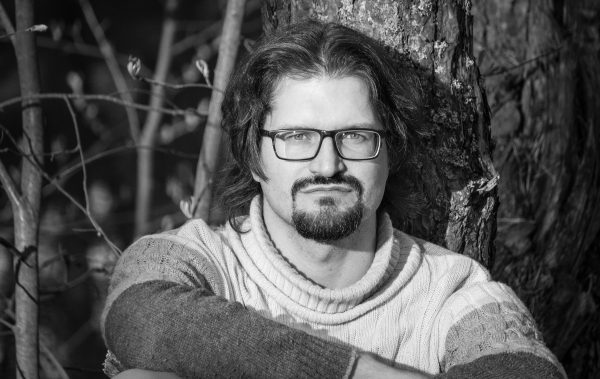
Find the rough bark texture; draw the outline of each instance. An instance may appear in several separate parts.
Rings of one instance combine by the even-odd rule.
[[[475,55],[485,76],[493,116],[492,130],[497,142],[495,160],[502,179],[499,188],[500,195],[498,257],[494,272],[498,278],[511,284],[526,302],[543,330],[547,342],[565,366],[570,378],[591,378],[600,376],[598,348],[600,318],[596,309],[600,296],[598,283],[600,234],[600,153],[599,105],[596,92],[600,86],[600,2],[590,0],[558,1],[495,0],[474,3],[475,25]]]
[[[472,257],[488,265],[492,263],[497,211],[496,173],[491,162],[488,105],[472,55],[472,21],[469,1],[435,0],[431,1],[391,0],[294,0],[280,1],[270,0],[263,3],[263,16],[266,32],[305,18],[336,21],[361,31],[383,43],[394,51],[398,62],[418,73],[423,87],[427,122],[418,141],[412,141],[413,158],[399,174],[390,177],[388,197],[395,208],[391,213],[394,223],[404,230]]]
[[[27,157],[23,157],[21,172],[21,206],[13,207],[13,213],[15,233],[15,245],[21,254],[20,259],[16,260],[15,269],[17,284],[15,290],[15,306],[16,326],[15,331],[17,378],[38,378],[38,280],[37,248],[42,176],[32,161],[41,166],[43,159],[42,111],[38,101],[28,100],[23,102],[22,121],[24,142],[22,148]],[[40,92],[36,47],[33,33],[17,33],[15,46],[21,95],[27,97]],[[33,0],[23,0],[16,3],[16,30],[24,30],[34,24]]]

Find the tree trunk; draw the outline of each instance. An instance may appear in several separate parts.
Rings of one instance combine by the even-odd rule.
[[[496,190],[497,176],[492,164],[487,100],[480,82],[480,77],[472,56],[472,20],[468,1],[437,0],[425,2],[405,0],[304,0],[284,1],[268,0],[263,3],[263,16],[266,33],[281,26],[306,18],[335,21],[361,31],[383,43],[394,51],[398,60],[418,72],[421,79],[424,94],[427,124],[423,125],[424,133],[410,148],[415,152],[403,171],[390,177],[388,185],[388,199],[393,205],[391,215],[396,226],[408,232],[474,258],[489,266],[493,260],[496,224],[497,196]]]
[[[16,260],[15,267],[17,282],[15,289],[15,306],[16,326],[15,330],[17,378],[37,379],[39,354],[38,341],[38,254],[37,249],[42,176],[36,165],[43,165],[42,111],[38,100],[25,100],[22,105],[23,141],[22,148],[26,157],[22,157],[21,180],[21,205],[17,207],[13,206],[15,245],[22,255]],[[19,77],[21,96],[31,96],[40,92],[36,47],[33,32],[21,32],[16,35],[15,47]],[[21,0],[16,2],[16,30],[21,31],[34,25],[34,9],[32,0]]]
[[[495,0],[474,6],[476,38],[476,55],[485,76],[493,112],[492,131],[497,140],[497,151],[494,158],[501,174],[499,224],[498,263],[494,271],[500,280],[508,282],[527,303],[545,335],[546,341],[562,362],[571,378],[598,377],[600,370],[597,354],[600,318],[596,309],[599,300],[597,278],[600,266],[597,256],[600,244],[600,153],[599,108],[596,91],[600,88],[599,57],[600,3],[588,0],[534,2],[527,0],[511,1]]]

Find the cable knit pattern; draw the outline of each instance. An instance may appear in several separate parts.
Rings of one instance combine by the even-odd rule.
[[[527,310],[511,289],[500,283],[491,281],[489,273],[474,260],[412,237],[393,228],[387,215],[382,214],[378,221],[377,249],[372,265],[359,281],[345,288],[337,289],[322,288],[307,279],[287,262],[273,245],[264,226],[261,200],[258,196],[251,204],[250,213],[241,228],[248,233],[238,234],[229,225],[214,232],[201,220],[190,221],[174,233],[148,236],[134,244],[120,260],[115,270],[103,319],[118,296],[133,285],[152,280],[164,280],[194,286],[205,280],[215,294],[231,301],[239,302],[263,316],[334,343],[342,343],[399,364],[408,365],[435,375],[490,354],[526,352],[541,358],[562,370],[556,359],[540,340],[538,332]],[[153,248],[159,241],[162,248]]]
[[[456,324],[451,327],[446,340],[446,355],[442,366],[446,372],[453,366],[474,360],[486,355],[497,352],[515,351],[528,352],[552,361],[555,357],[547,354],[547,349],[544,347],[540,333],[536,330],[534,321],[528,312],[524,312],[515,303],[501,303],[487,304],[478,309],[471,312],[459,320]]]

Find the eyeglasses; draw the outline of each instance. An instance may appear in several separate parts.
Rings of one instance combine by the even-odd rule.
[[[381,141],[384,136],[384,131],[379,131],[368,129],[356,128],[358,129],[346,129],[329,131],[314,129],[285,129],[269,131],[265,130],[260,130],[260,135],[271,138],[276,156],[280,159],[292,161],[310,160],[316,157],[319,153],[322,142],[325,137],[331,137],[335,143],[333,143],[339,156],[344,159],[351,160],[367,160],[377,158],[381,147]]]

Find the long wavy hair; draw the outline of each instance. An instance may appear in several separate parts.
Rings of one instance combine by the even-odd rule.
[[[235,230],[241,232],[238,216],[246,215],[251,201],[261,190],[259,184],[252,178],[252,173],[266,180],[260,161],[260,139],[259,132],[271,107],[274,89],[283,78],[305,79],[323,76],[338,78],[352,76],[363,79],[369,90],[371,104],[387,132],[386,142],[388,149],[391,171],[396,170],[406,150],[407,138],[420,119],[420,86],[409,70],[398,69],[396,61],[392,60],[387,50],[376,41],[357,31],[335,23],[323,23],[311,20],[289,26],[261,38],[255,45],[252,52],[247,55],[232,77],[226,90],[222,106],[223,120],[222,124],[229,138],[230,156],[219,185],[220,200],[230,223]]]

